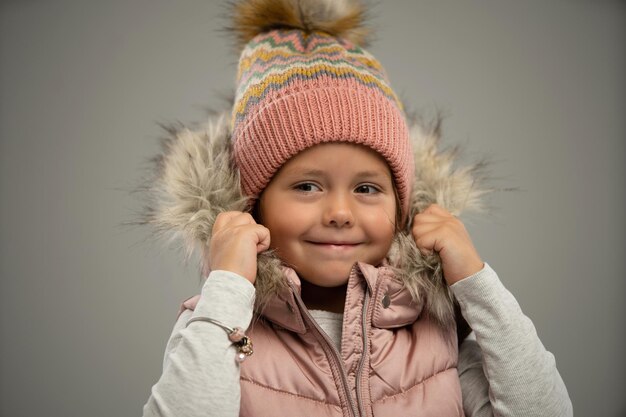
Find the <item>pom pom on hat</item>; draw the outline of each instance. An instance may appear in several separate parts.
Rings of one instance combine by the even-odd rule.
[[[236,35],[239,44],[242,48],[257,35],[276,29],[297,29],[306,33],[323,32],[333,37],[346,39],[355,45],[366,46],[369,29],[364,25],[365,17],[365,9],[360,2],[352,0],[248,0],[235,2],[232,30]]]

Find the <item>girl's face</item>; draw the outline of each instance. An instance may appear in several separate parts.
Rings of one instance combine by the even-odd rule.
[[[359,260],[377,266],[387,255],[395,233],[396,200],[390,171],[384,159],[374,151],[361,145],[342,143],[328,143],[315,146],[300,153],[284,164],[265,189],[260,199],[260,217],[264,225],[270,230],[271,244],[283,262],[294,269],[302,279],[322,287],[336,287],[346,283],[353,265]]]

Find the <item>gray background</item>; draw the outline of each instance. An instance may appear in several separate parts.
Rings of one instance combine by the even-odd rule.
[[[158,151],[159,122],[202,122],[206,106],[221,107],[221,95],[231,92],[236,58],[223,32],[223,4],[209,1],[44,1],[2,1],[0,11],[0,280],[0,415],[5,416],[137,416],[160,372],[162,354],[180,301],[199,290],[199,279],[195,259],[185,265],[176,246],[146,243],[147,229],[120,227],[121,222],[133,219],[142,204],[126,192],[142,178],[145,161]],[[491,199],[494,216],[466,218],[477,247],[534,322],[545,346],[555,355],[578,416],[625,416],[625,248],[626,62],[626,3],[614,1],[436,1],[380,1],[372,12],[377,38],[370,49],[384,64],[396,89],[413,108],[430,117],[439,109],[447,115],[444,127],[447,144],[460,144],[469,149],[468,158],[489,154],[499,187],[519,187],[521,191],[496,193]]]

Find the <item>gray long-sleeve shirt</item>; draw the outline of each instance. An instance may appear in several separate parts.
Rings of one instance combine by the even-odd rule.
[[[556,368],[554,356],[544,348],[530,319],[524,315],[514,297],[502,284],[493,270],[486,264],[482,270],[452,285],[451,289],[459,301],[463,315],[474,331],[475,338],[468,338],[460,347],[458,368],[465,412],[468,417],[497,416],[542,416],[565,417],[573,415],[572,406],[565,386]],[[186,310],[178,318],[166,347],[162,374],[143,409],[144,417],[205,416],[238,417],[240,400],[239,369],[234,360],[235,349],[222,328],[204,321],[195,321],[186,326],[192,317],[210,317],[232,327],[247,328],[252,317],[254,288],[250,282],[236,274],[226,271],[213,271],[203,287],[200,299],[194,311]],[[332,324],[326,323],[328,333],[338,335]]]

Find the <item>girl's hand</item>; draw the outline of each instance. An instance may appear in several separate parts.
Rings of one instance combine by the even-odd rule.
[[[257,254],[268,249],[270,244],[270,231],[262,225],[256,223],[250,213],[232,211],[220,213],[217,217],[213,227],[208,256],[209,265],[211,270],[224,270],[236,273],[244,277],[254,284],[257,271]]]
[[[412,226],[412,234],[418,248],[423,255],[429,255],[436,251],[441,259],[444,278],[449,286],[481,270],[484,265],[471,240],[469,235],[462,222],[443,208],[436,204],[432,204],[422,212],[414,216]]]

